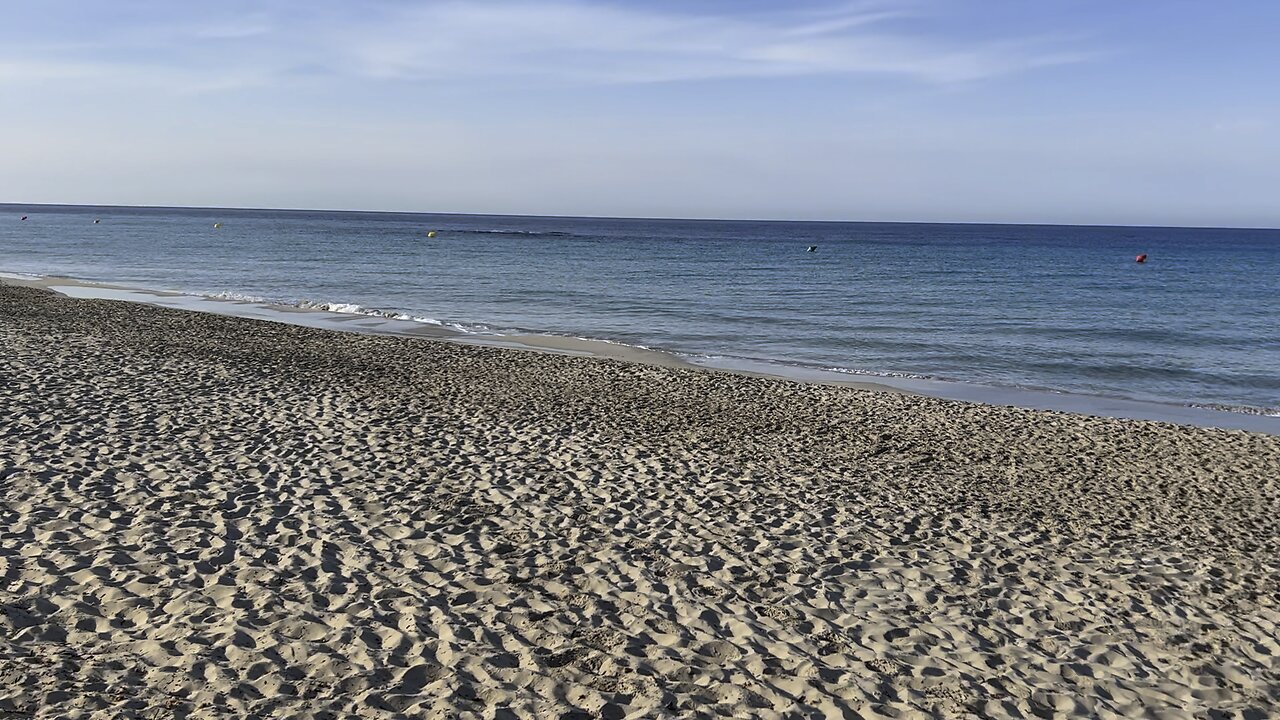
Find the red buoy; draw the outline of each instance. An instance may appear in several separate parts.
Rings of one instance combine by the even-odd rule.
[[[1147,258],[1147,254],[1139,254],[1136,258],[1136,262],[1140,264],[1146,262]]]

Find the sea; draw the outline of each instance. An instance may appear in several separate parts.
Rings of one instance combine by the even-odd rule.
[[[280,210],[0,205],[0,272],[28,276],[50,276],[200,297],[399,318],[453,329],[480,339],[519,335],[569,336],[666,351],[696,364],[800,378],[846,377],[876,381],[937,395],[1032,406],[1087,408],[1146,407],[1148,416],[1177,420],[1190,407],[1264,418],[1280,417],[1280,230],[1146,227],[633,219]]]

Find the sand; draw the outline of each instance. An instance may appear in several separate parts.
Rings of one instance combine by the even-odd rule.
[[[699,717],[1268,717],[1280,703],[1280,437],[1095,418],[607,360],[328,331],[115,302],[66,299],[41,290],[8,286],[0,295],[0,717],[367,717],[602,718]]]

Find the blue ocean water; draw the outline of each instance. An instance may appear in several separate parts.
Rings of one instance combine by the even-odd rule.
[[[886,375],[897,374],[1179,404],[1202,404],[1280,413],[1280,230],[548,218],[385,213],[0,205],[0,270],[203,294],[245,296],[286,303],[350,304],[451,323],[480,332],[534,332],[600,339],[688,354]]]

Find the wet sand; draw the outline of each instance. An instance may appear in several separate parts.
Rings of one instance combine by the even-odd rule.
[[[331,331],[116,302],[66,299],[38,289],[1,286],[0,305],[0,716],[87,717],[1266,717],[1280,702],[1280,437],[1098,418],[618,361]]]

